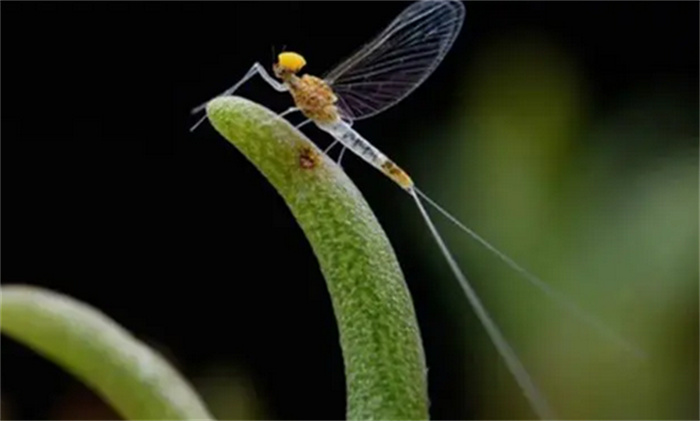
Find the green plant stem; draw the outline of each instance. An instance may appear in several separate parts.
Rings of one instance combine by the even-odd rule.
[[[206,106],[209,119],[217,131],[247,157],[263,174],[282,196],[307,237],[318,259],[329,289],[338,326],[345,367],[347,394],[347,418],[352,419],[428,419],[428,403],[425,359],[412,301],[396,257],[386,236],[360,192],[342,170],[309,140],[285,120],[263,107],[240,97],[225,97],[213,100]],[[268,256],[272,263],[275,256]]]
[[[3,333],[53,361],[83,381],[107,402],[125,419],[141,420],[150,419],[157,420],[212,419],[207,410],[194,390],[164,358],[96,309],[67,296],[33,286],[11,285],[2,287],[1,329]]]

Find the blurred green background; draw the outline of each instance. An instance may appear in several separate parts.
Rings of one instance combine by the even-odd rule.
[[[481,47],[457,89],[466,93],[436,135],[428,126],[416,137],[426,139],[412,148],[409,166],[426,189],[470,226],[604,323],[647,353],[647,360],[640,360],[561,309],[483,248],[446,224],[442,224],[463,264],[530,370],[562,416],[578,419],[689,419],[697,410],[697,399],[698,359],[698,108],[692,82],[682,76],[660,75],[652,80],[629,82],[621,94],[599,105],[590,100],[591,85],[574,55],[552,38],[532,30],[525,34],[499,36]],[[519,393],[488,342],[479,340],[481,351],[468,362],[486,387],[481,414],[506,418],[528,411],[503,402],[520,402]],[[434,280],[444,292],[445,303],[461,314],[466,306],[424,230],[416,229],[415,239],[445,275]],[[403,223],[416,224],[416,215],[406,214]],[[473,338],[463,338],[472,347]]]

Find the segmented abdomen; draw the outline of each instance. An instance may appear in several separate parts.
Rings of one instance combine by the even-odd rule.
[[[325,125],[319,125],[319,127],[331,134],[335,138],[345,146],[376,168],[383,172],[403,188],[408,189],[412,187],[413,183],[409,176],[397,165],[371,144],[345,122],[341,121]]]

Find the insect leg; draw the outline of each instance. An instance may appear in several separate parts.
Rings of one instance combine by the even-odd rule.
[[[337,139],[333,139],[335,140],[322,152],[327,156],[328,156],[329,151],[339,142]],[[306,120],[296,126],[297,129],[299,129],[303,126],[313,121],[310,119],[306,119]],[[346,149],[343,145],[343,151]],[[341,154],[342,156],[342,151]]]
[[[343,146],[337,160],[337,163],[341,168],[342,166],[341,162],[342,160],[345,152],[347,148],[346,146]],[[341,118],[350,128],[353,124],[353,120],[343,115]]]
[[[216,97],[230,95],[238,89],[241,85],[247,81],[253,76],[257,74],[261,76],[271,87],[279,92],[284,92],[288,90],[287,86],[273,78],[260,63],[255,62],[246,74],[234,85]],[[195,114],[203,110],[211,99],[210,100],[192,109],[190,114]],[[198,125],[207,118],[205,114],[190,130],[191,133]]]
[[[290,107],[285,111],[278,115],[281,117],[283,117],[286,115],[296,111],[299,111],[299,108],[295,107]],[[306,123],[305,121],[304,123]],[[299,127],[298,125],[297,127]],[[307,121],[308,123],[308,120]]]
[[[334,139],[334,141],[322,152],[327,156],[330,151],[335,145],[339,143],[338,139]],[[303,126],[313,121],[311,119],[307,119],[295,127],[299,129]],[[347,148],[343,146],[338,159],[337,163],[340,165],[340,161],[342,158],[344,153]],[[283,113],[282,115],[283,115],[292,111],[295,111],[299,109],[293,109],[296,107],[293,107]]]
[[[327,155],[330,150],[339,142],[338,140],[334,140],[333,143],[324,150],[324,154],[326,154]]]
[[[255,62],[246,74],[234,85],[217,96],[224,96],[229,95],[236,91],[240,86],[256,74],[258,74],[274,89],[280,92],[284,92],[289,89],[283,83],[279,82],[269,75],[265,69],[260,63]],[[211,99],[210,100],[198,106],[191,110],[191,114],[195,114],[202,110]]]
[[[308,119],[299,124],[295,126],[298,130],[299,129],[305,125],[311,122],[312,120],[310,119]]]
[[[347,149],[347,147],[343,146],[339,155],[337,162],[338,165],[342,167],[341,161],[343,157],[345,152]]]

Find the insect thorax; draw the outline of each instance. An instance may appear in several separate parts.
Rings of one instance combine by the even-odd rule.
[[[337,98],[326,82],[317,77],[309,75],[304,75],[301,77],[295,77],[289,80],[288,85],[296,105],[306,116],[313,120],[320,122],[332,122],[339,119],[338,111],[335,105]]]

